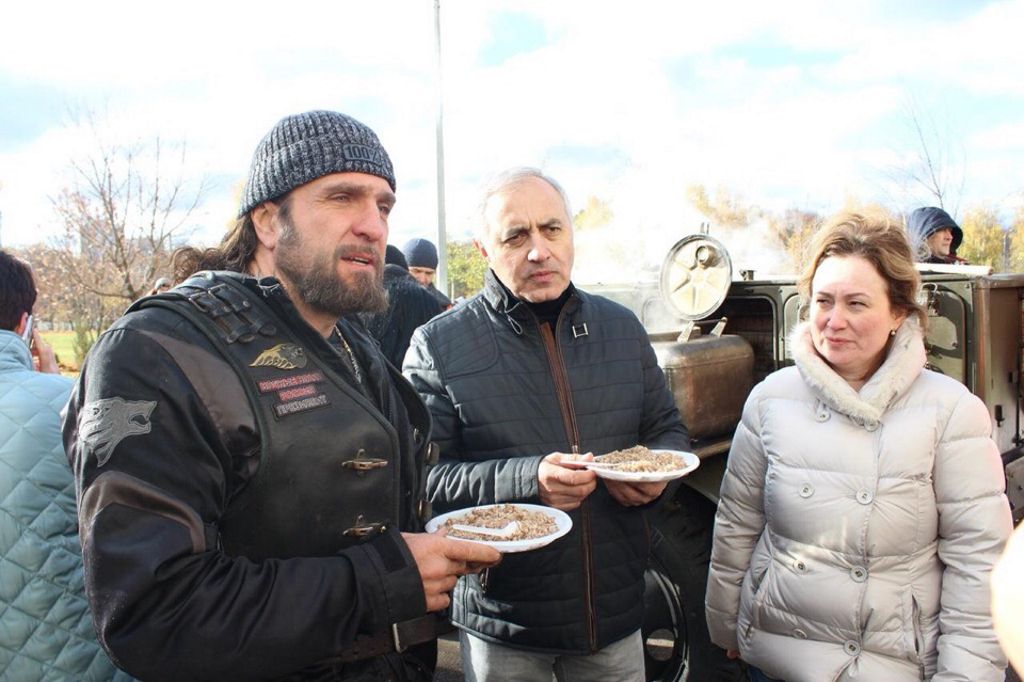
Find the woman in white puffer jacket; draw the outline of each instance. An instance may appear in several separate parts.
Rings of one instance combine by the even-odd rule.
[[[960,680],[976,682],[1003,680],[1006,662],[993,633],[989,603],[989,575],[1012,529],[1000,460],[986,407],[959,382],[926,369],[921,326],[927,317],[915,298],[920,283],[903,230],[885,219],[845,213],[829,222],[818,235],[813,263],[800,281],[810,318],[793,330],[789,344],[796,364],[772,374],[750,393],[732,445],[717,514],[706,606],[712,641],[751,664],[752,679],[780,679],[788,682]]]

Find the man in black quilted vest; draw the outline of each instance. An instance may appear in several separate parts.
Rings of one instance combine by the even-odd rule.
[[[119,666],[144,680],[424,680],[432,678],[440,619],[457,577],[500,558],[492,549],[420,532],[430,512],[424,493],[425,465],[435,458],[425,406],[356,320],[356,313],[381,310],[387,303],[380,280],[395,184],[390,158],[371,129],[342,113],[314,111],[281,119],[257,146],[235,227],[216,250],[187,249],[175,255],[178,279],[200,270],[169,292],[140,300],[98,340],[85,364],[64,419],[64,444],[75,471],[87,593],[100,641]]]
[[[431,411],[442,460],[429,474],[428,489],[436,511],[503,502],[541,503],[568,511],[574,524],[569,534],[539,550],[506,556],[500,565],[459,582],[453,595],[452,619],[460,629],[463,666],[469,680],[550,680],[553,673],[561,680],[644,680],[644,656],[640,632],[643,610],[644,573],[650,546],[644,510],[660,499],[666,483],[629,483],[595,479],[594,473],[569,464],[633,445],[687,450],[689,439],[642,325],[632,313],[614,302],[578,290],[570,281],[574,255],[571,213],[565,194],[554,180],[533,169],[519,169],[500,175],[484,196],[482,223],[477,246],[490,265],[481,294],[417,329],[403,369]]]

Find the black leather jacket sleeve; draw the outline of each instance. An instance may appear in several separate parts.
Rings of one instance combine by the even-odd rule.
[[[371,541],[326,557],[254,560],[226,555],[217,545],[218,522],[233,492],[253,473],[261,443],[239,382],[200,334],[177,328],[138,328],[122,321],[100,338],[91,353],[68,405],[64,423],[64,444],[76,476],[87,593],[101,643],[120,667],[145,680],[268,679],[317,663],[343,650],[357,635],[379,632],[392,623],[424,614],[424,597],[416,564],[397,530],[393,529]]]

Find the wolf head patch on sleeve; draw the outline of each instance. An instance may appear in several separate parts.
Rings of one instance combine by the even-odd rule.
[[[117,445],[126,437],[150,433],[152,426],[149,416],[157,405],[157,401],[131,401],[118,397],[95,400],[85,404],[80,414],[79,435],[83,453],[87,458],[90,452],[95,455],[98,467],[105,465],[110,458]]]

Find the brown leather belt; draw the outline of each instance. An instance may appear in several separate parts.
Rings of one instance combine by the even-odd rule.
[[[370,635],[359,635],[350,646],[331,659],[336,662],[345,663],[379,656],[394,652],[400,653],[412,646],[433,640],[439,636],[454,629],[449,620],[431,613],[417,618],[393,624],[386,630]]]

